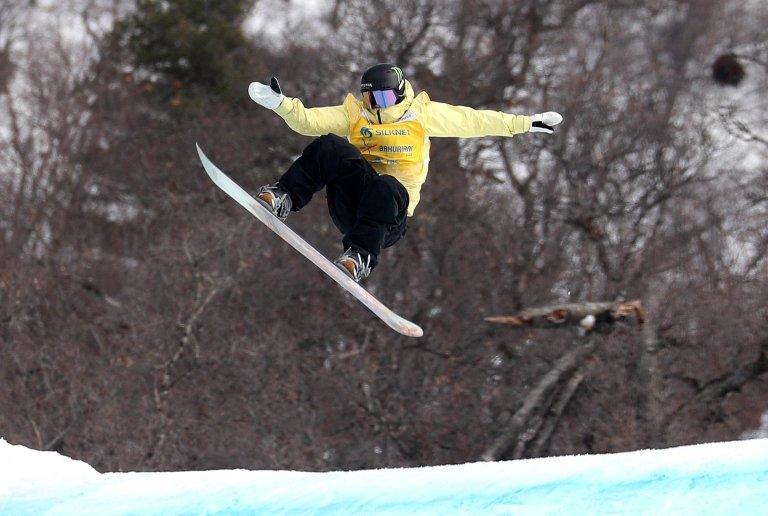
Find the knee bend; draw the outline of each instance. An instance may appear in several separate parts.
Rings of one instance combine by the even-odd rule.
[[[360,151],[344,138],[334,134],[326,134],[315,139],[306,149],[304,153],[314,156],[320,156],[324,159],[334,158],[335,159],[348,159],[361,157]]]
[[[342,146],[348,145],[348,141],[338,135],[332,134],[327,134],[318,137],[314,140],[313,144],[318,147],[322,148],[323,150],[328,149],[332,150]]]

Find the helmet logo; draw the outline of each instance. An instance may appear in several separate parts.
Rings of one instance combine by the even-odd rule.
[[[404,76],[403,71],[398,67],[396,66],[391,69],[397,74],[398,80],[398,89],[402,88],[404,81]]]

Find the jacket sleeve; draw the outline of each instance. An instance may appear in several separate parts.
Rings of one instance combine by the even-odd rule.
[[[343,105],[314,108],[305,108],[302,102],[296,98],[285,97],[275,112],[282,117],[290,128],[300,134],[307,136],[318,136],[330,133],[345,137],[349,135],[349,120],[345,109]]]
[[[444,103],[429,101],[426,106],[424,120],[425,129],[429,136],[440,137],[470,137],[493,136],[511,136],[528,132],[531,126],[530,116],[507,114],[499,111],[485,110],[479,110],[462,106],[456,106]]]

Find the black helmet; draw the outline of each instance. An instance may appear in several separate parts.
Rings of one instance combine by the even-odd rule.
[[[405,97],[405,82],[404,75],[401,69],[395,65],[387,63],[380,63],[371,67],[364,72],[361,78],[361,92],[365,93],[368,92],[390,90],[394,92],[398,103],[402,101]],[[378,106],[382,108],[387,106]]]

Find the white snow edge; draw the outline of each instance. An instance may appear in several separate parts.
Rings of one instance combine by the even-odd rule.
[[[86,464],[51,452],[40,452],[12,445],[0,439],[0,513],[95,514],[281,513],[307,512],[380,514],[385,513],[545,514],[644,513],[748,514],[768,513],[768,439],[705,444],[668,449],[597,455],[587,455],[429,467],[319,473],[286,471],[221,470],[217,471],[149,473],[99,473]]]

